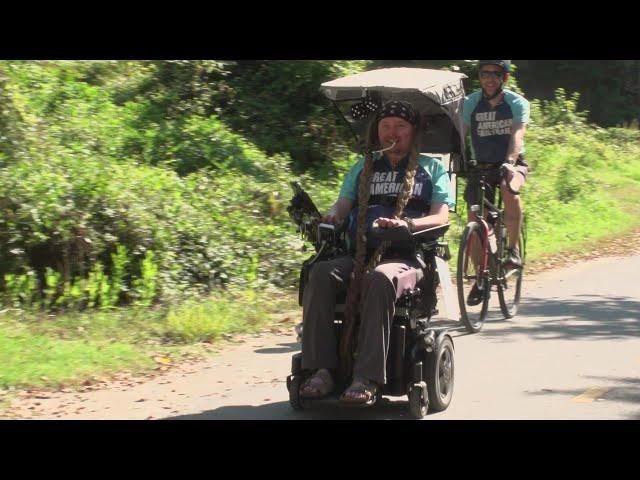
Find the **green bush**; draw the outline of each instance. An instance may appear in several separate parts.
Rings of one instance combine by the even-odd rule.
[[[36,271],[42,280],[48,267],[62,274],[60,282],[74,285],[76,277],[89,279],[88,302],[93,306],[107,306],[130,302],[135,296],[135,280],[146,278],[142,265],[147,251],[152,251],[158,268],[156,289],[163,297],[182,294],[187,290],[201,292],[229,282],[243,285],[272,283],[281,286],[291,283],[294,260],[281,254],[283,249],[298,249],[299,245],[286,214],[290,176],[282,159],[262,157],[256,170],[262,169],[261,175],[252,176],[232,168],[224,175],[203,171],[182,179],[170,171],[162,168],[70,157],[39,162],[16,162],[0,171],[0,197],[5,205],[0,222],[1,259],[4,271],[18,274],[29,269]],[[95,268],[98,262],[104,266],[104,279],[96,286],[100,274]],[[245,151],[252,151],[253,147],[245,144]]]
[[[23,113],[22,131],[37,131],[26,144],[26,154],[7,149],[11,161],[0,169],[0,292],[6,274],[20,276],[34,270],[43,305],[48,308],[110,307],[133,302],[169,301],[176,297],[197,295],[227,284],[258,287],[268,285],[287,286],[293,283],[299,258],[280,255],[283,249],[300,250],[286,213],[291,175],[287,156],[266,157],[257,147],[231,131],[213,115],[206,117],[199,112],[182,117],[183,133],[171,150],[174,161],[166,158],[155,167],[119,157],[132,137],[132,118],[146,111],[129,99],[119,105],[111,101],[103,85],[89,84],[79,78],[92,78],[90,68],[63,61],[62,65],[15,62],[9,68],[13,82],[8,101]],[[139,132],[139,137],[147,138],[150,132]],[[15,294],[9,302],[16,304]]]
[[[226,286],[263,289],[295,286],[300,265],[306,255],[285,210],[291,194],[288,182],[297,177],[324,212],[336,198],[344,172],[355,162],[350,134],[341,125],[318,90],[320,82],[371,66],[393,66],[362,61],[120,62],[21,62],[0,62],[0,229],[0,295],[4,306],[63,309],[108,308],[133,303],[143,306],[198,296]],[[533,170],[523,194],[530,222],[532,245],[541,244],[556,228],[559,218],[578,218],[587,211],[602,211],[611,217],[616,201],[601,192],[617,184],[610,172],[618,172],[625,182],[640,182],[638,132],[624,129],[603,129],[586,123],[586,113],[577,110],[578,96],[558,89],[555,101],[532,102],[531,123],[526,136],[527,156]],[[467,217],[463,213],[450,232],[452,243]],[[473,61],[460,64],[473,71]]]

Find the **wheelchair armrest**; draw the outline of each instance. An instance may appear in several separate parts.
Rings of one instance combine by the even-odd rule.
[[[436,240],[444,235],[451,225],[449,224],[438,226],[410,233],[409,229],[404,226],[401,226],[386,228],[375,227],[370,230],[373,237],[383,241],[389,241],[396,242],[400,244],[410,245],[414,245],[414,242],[419,243],[423,243]]]
[[[447,223],[443,225],[419,231],[413,232],[412,235],[413,239],[417,242],[427,242],[431,241],[436,240],[444,235],[448,230],[451,225]]]

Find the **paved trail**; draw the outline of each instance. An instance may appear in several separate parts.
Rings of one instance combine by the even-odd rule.
[[[453,401],[447,411],[426,416],[428,420],[465,419],[640,419],[640,255],[623,258],[604,258],[525,277],[524,297],[518,317],[508,321],[501,318],[495,293],[492,299],[491,315],[480,334],[468,335],[461,331],[453,334],[455,345],[455,385]],[[51,398],[21,400],[19,411],[26,418],[100,419],[348,419],[409,419],[406,398],[392,398],[389,404],[366,410],[325,408],[314,411],[295,412],[289,407],[285,379],[290,369],[291,355],[300,350],[292,332],[284,335],[263,334],[245,338],[244,342],[231,347],[212,359],[171,372],[161,377],[134,386],[82,393],[53,394]]]

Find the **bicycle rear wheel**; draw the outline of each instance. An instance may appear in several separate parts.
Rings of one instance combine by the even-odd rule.
[[[514,317],[517,314],[521,296],[522,283],[524,270],[525,255],[524,236],[524,232],[521,232],[518,243],[520,253],[522,262],[522,267],[514,268],[501,268],[501,277],[498,282],[498,295],[501,310],[505,318],[509,319]],[[503,251],[506,251],[506,239],[503,239],[504,245]]]
[[[486,318],[488,310],[490,284],[484,274],[482,264],[483,251],[487,248],[484,242],[480,224],[472,222],[467,225],[462,235],[460,247],[458,254],[457,274],[456,279],[459,305],[462,322],[470,333],[476,333],[480,331]],[[476,305],[469,305],[469,296],[475,284],[481,291],[481,297]]]

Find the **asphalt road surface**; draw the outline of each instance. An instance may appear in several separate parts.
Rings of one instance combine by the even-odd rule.
[[[427,415],[426,421],[457,419],[640,419],[640,255],[622,258],[604,258],[525,277],[521,310],[515,319],[503,320],[498,306],[497,295],[493,294],[489,319],[480,334],[470,335],[458,330],[452,333],[455,345],[455,385],[452,403],[446,411]],[[367,409],[348,409],[332,406],[298,412],[290,409],[285,381],[290,369],[291,356],[300,349],[290,324],[285,333],[248,336],[212,359],[171,372],[161,377],[125,388],[59,395],[22,403],[23,414],[30,418],[96,419],[410,419],[406,397],[390,397],[390,402]]]

